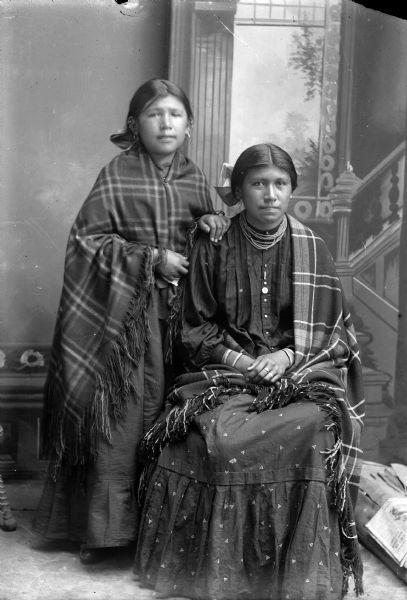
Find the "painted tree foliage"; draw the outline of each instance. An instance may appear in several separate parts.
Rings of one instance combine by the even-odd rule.
[[[307,26],[301,26],[298,32],[293,33],[293,47],[289,59],[289,66],[300,72],[305,80],[305,88],[306,92],[305,101],[311,101],[316,95],[321,93],[322,85],[322,63],[323,55],[324,37],[314,28]]]

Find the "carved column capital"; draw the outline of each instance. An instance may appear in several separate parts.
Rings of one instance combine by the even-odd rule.
[[[355,193],[361,182],[360,178],[356,176],[351,165],[348,163],[346,170],[340,174],[336,180],[336,184],[331,190],[329,194],[333,207],[333,214],[349,213],[351,212],[352,202]]]
[[[329,194],[333,208],[333,214],[336,221],[337,233],[337,243],[336,262],[343,265],[349,262],[349,222],[352,209],[352,200],[362,180],[356,176],[350,164],[348,163],[346,170],[340,174],[336,181],[336,185],[331,190]]]

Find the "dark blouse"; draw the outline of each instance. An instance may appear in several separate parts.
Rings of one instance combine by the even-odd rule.
[[[243,349],[254,357],[286,347],[293,347],[293,308],[291,248],[289,225],[282,240],[267,251],[259,251],[249,243],[241,232],[238,217],[234,217],[230,229],[218,245],[211,243],[207,235],[200,235],[195,244],[192,254],[184,298],[181,338],[184,359],[190,366],[199,367],[209,363],[220,363],[226,348]]]

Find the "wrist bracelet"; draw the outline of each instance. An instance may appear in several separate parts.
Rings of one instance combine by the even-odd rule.
[[[156,267],[159,263],[161,260],[162,248],[160,247],[156,248],[153,248],[153,266]]]
[[[155,270],[159,265],[165,266],[167,262],[167,252],[166,248],[159,246],[160,247],[156,248],[157,252],[155,259],[153,256],[153,266]]]
[[[291,367],[293,365],[294,361],[294,352],[293,355],[292,355],[288,349],[283,348],[282,350],[286,355],[289,361],[289,367]],[[294,351],[290,351],[292,352]]]
[[[241,353],[238,353],[234,360],[232,364],[232,367],[234,367],[243,354],[243,352],[239,352]]]
[[[165,248],[161,248],[161,261],[160,261],[163,266],[166,266],[167,262],[167,249]]]
[[[231,349],[227,349],[224,353],[222,357],[222,362],[223,364],[227,364],[227,359],[229,355],[232,351]]]

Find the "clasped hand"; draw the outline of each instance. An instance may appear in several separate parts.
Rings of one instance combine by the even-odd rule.
[[[286,354],[283,350],[278,350],[278,351],[260,356],[253,361],[247,368],[245,371],[246,376],[251,382],[265,385],[276,382],[279,378],[280,379],[290,365],[290,362]]]
[[[178,280],[182,276],[188,273],[189,262],[185,256],[177,252],[167,249],[165,253],[165,259],[157,265],[155,270],[157,274],[161,275],[165,279],[171,281]]]
[[[177,252],[167,249],[165,256],[165,260],[159,263],[156,267],[156,273],[165,279],[171,281],[177,280],[188,272],[189,262],[185,256]],[[230,218],[226,216],[218,214],[205,214],[199,219],[198,224],[200,229],[208,233],[212,242],[219,242],[230,227]]]

